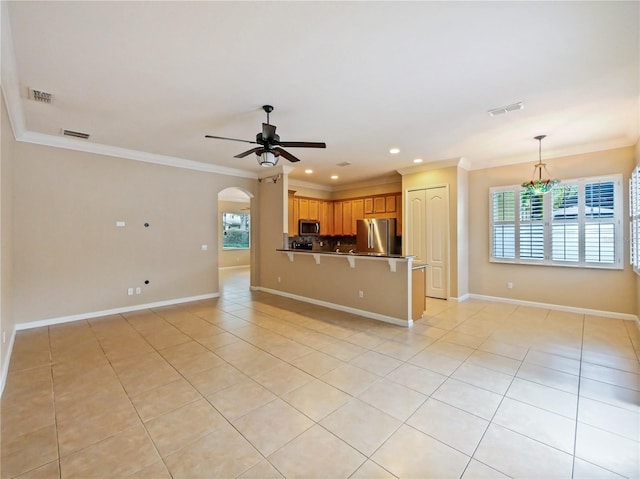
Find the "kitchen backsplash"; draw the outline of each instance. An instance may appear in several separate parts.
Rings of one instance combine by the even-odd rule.
[[[335,252],[336,251],[343,252],[356,251],[356,236],[298,236],[289,238],[289,248],[294,249],[303,249],[315,251]],[[400,248],[401,237],[396,237],[397,247]]]

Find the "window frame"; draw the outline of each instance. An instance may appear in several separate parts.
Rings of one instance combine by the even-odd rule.
[[[578,214],[576,219],[566,223],[561,219],[553,219],[553,191],[542,196],[543,201],[542,210],[543,220],[542,246],[544,253],[541,259],[522,257],[521,250],[521,225],[528,225],[533,222],[523,218],[521,210],[524,190],[520,185],[513,185],[489,188],[489,262],[494,263],[553,266],[595,269],[609,269],[620,270],[624,268],[623,217],[624,213],[623,202],[622,174],[613,174],[564,180],[559,184],[557,188],[577,185]],[[585,258],[586,244],[585,235],[589,224],[614,224],[613,262],[590,262]],[[595,219],[587,216],[586,211],[587,198],[586,184],[613,182],[613,217]],[[553,228],[557,225],[576,223],[578,224],[578,261],[553,259]],[[515,253],[514,258],[494,256],[495,227],[499,225],[503,228],[513,224],[514,232],[514,249]],[[494,215],[494,198],[496,193],[512,192],[514,196],[515,209],[513,221],[496,221]],[[640,172],[637,178],[640,189]],[[638,250],[638,262],[640,263],[640,250]],[[637,218],[638,224],[640,229],[640,218]],[[600,246],[599,251],[607,251]],[[568,245],[563,244],[565,251]],[[638,240],[640,248],[640,235]],[[638,269],[640,275],[640,264]]]
[[[635,273],[640,275],[640,164],[634,168],[629,180],[629,237],[630,235],[629,245],[630,263]]]
[[[250,249],[251,243],[251,217],[249,213],[239,213],[230,211],[228,212],[223,212],[221,221],[222,227],[222,251],[245,250]],[[227,232],[232,231],[247,231],[247,246],[231,246],[225,245],[225,239]],[[240,228],[234,228],[230,227],[230,221],[227,217],[232,218],[230,217],[237,216],[245,219],[240,219]],[[246,228],[242,227],[246,225]]]

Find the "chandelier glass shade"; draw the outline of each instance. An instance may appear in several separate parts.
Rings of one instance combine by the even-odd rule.
[[[540,135],[533,138],[539,141],[539,159],[538,163],[534,165],[534,170],[532,179],[523,183],[521,185],[529,194],[536,195],[541,195],[547,193],[560,183],[560,180],[556,179],[552,179],[550,174],[546,167],[546,164],[541,162],[541,142],[547,135]],[[543,170],[546,172],[547,178],[543,178]]]

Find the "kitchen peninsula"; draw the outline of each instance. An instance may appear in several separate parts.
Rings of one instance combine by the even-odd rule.
[[[424,269],[427,265],[415,262],[413,256],[313,251],[284,249],[277,249],[285,259],[282,267],[286,269],[286,276],[282,276],[287,283],[282,285],[286,292],[274,291],[274,293],[379,320],[405,326],[411,326],[414,320],[422,317],[425,302],[424,293]]]

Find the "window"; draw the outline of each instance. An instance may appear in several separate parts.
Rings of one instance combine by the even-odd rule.
[[[629,208],[631,218],[630,225],[630,251],[631,263],[635,272],[640,275],[640,165],[634,170],[630,179],[629,190],[629,197],[630,201]]]
[[[250,244],[250,214],[226,213],[226,212],[222,214],[223,238],[223,250],[230,249],[248,249]]]
[[[622,269],[622,226],[621,175],[563,181],[547,195],[532,195],[519,186],[494,188],[490,189],[491,229],[491,243],[490,260],[494,262],[572,266]],[[638,237],[640,206],[636,209],[636,238],[640,241]],[[639,252],[636,245],[636,261],[640,261]],[[635,180],[640,188],[640,172]]]

